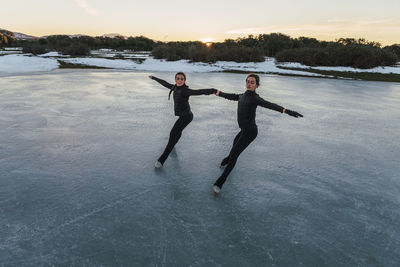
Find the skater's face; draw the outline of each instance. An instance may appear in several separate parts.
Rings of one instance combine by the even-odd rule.
[[[246,89],[250,91],[255,91],[258,86],[255,78],[253,77],[248,77],[246,80]]]
[[[178,74],[177,76],[176,74],[175,81],[177,86],[183,86],[181,85],[185,84],[185,77],[182,75]]]

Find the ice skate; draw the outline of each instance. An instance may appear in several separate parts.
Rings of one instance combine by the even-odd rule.
[[[154,167],[158,169],[164,166],[162,164],[160,161],[156,161],[154,166],[156,166]]]
[[[221,189],[219,186],[215,185],[212,186],[213,193],[214,195],[218,195],[220,193]]]

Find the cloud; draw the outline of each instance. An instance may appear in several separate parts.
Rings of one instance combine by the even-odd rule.
[[[242,29],[238,29],[230,30],[224,33],[229,34],[260,34],[266,32],[262,29],[264,28],[246,28]]]
[[[348,33],[366,33],[370,32],[394,30],[397,31],[400,29],[400,21],[390,20],[333,20],[335,21],[330,21],[316,24],[296,25],[282,27],[282,29],[287,30],[291,32],[316,32],[335,33],[339,34]]]
[[[265,27],[234,29],[224,32],[228,35],[238,35],[251,34],[256,35],[265,33],[265,34],[277,32],[287,34],[293,37],[303,36],[320,38],[333,40],[337,38],[344,37],[365,38],[369,40],[381,41],[385,43],[392,42],[399,42],[400,30],[400,20],[396,19],[384,19],[380,20],[360,19],[353,19],[351,20],[332,20],[311,24],[274,25]]]
[[[74,0],[74,1],[78,6],[84,10],[89,14],[94,16],[99,15],[100,12],[95,8],[90,5],[86,0]]]
[[[394,20],[333,20],[324,22],[312,24],[284,25],[277,25],[265,27],[253,28],[233,29],[225,32],[225,34],[256,34],[274,32],[282,32],[296,34],[294,33],[300,34],[304,32],[309,33],[323,32],[328,33],[342,33],[344,32],[349,33],[362,32],[366,32],[374,30],[392,30],[399,31],[400,27],[400,21]]]

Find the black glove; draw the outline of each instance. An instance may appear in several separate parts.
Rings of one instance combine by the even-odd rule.
[[[287,109],[286,108],[285,113],[289,115],[297,118],[299,117],[303,117],[303,115],[295,111],[294,111]]]

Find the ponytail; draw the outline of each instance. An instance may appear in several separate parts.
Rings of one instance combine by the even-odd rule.
[[[174,89],[175,89],[176,85],[175,85],[171,88],[173,89],[170,89],[168,97],[168,100],[170,100],[170,96]]]

